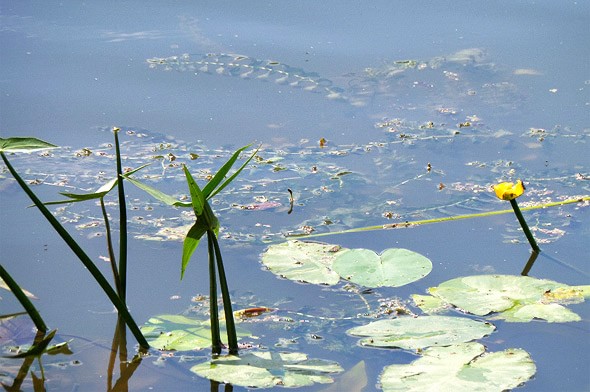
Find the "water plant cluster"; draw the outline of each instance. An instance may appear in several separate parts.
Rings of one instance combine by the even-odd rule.
[[[120,128],[113,130],[116,165],[115,175],[92,193],[61,193],[67,199],[43,203],[10,162],[10,154],[56,148],[52,144],[33,138],[0,139],[0,154],[8,170],[37,208],[85,266],[118,311],[119,318],[112,349],[111,371],[118,351],[124,366],[120,380],[127,382],[150,347],[166,352],[189,352],[195,349],[211,348],[212,358],[197,363],[189,368],[193,373],[211,380],[212,387],[220,383],[263,388],[279,385],[291,387],[334,382],[334,376],[345,371],[341,365],[333,361],[311,358],[304,353],[255,347],[239,342],[252,334],[237,324],[259,319],[265,326],[293,322],[292,317],[309,317],[300,313],[278,316],[279,309],[268,306],[246,307],[234,312],[220,246],[220,222],[211,205],[212,198],[228,187],[251,162],[280,165],[280,159],[267,162],[249,145],[236,150],[217,172],[207,174],[208,180],[202,187],[186,165],[181,166],[190,200],[167,194],[148,184],[140,175],[150,164],[124,170],[119,139]],[[475,342],[496,330],[493,320],[499,319],[511,322],[527,322],[538,319],[554,322],[576,322],[581,318],[566,305],[584,301],[590,294],[590,286],[573,286],[526,276],[541,250],[516,201],[525,191],[523,181],[504,182],[494,185],[496,198],[509,202],[532,249],[531,256],[521,276],[503,275],[481,275],[456,278],[429,289],[429,295],[413,294],[411,302],[424,313],[418,316],[403,302],[394,302],[379,313],[380,320],[364,323],[376,313],[323,317],[324,321],[354,320],[359,324],[346,332],[351,337],[359,337],[359,346],[406,350],[418,354],[418,359],[408,364],[394,364],[384,367],[378,382],[383,390],[425,389],[436,379],[437,385],[469,390],[485,387],[489,390],[502,390],[514,388],[530,379],[537,372],[533,359],[524,349],[511,348],[501,352],[488,353],[482,344]],[[209,280],[209,295],[196,300],[205,310],[195,315],[157,315],[140,328],[126,306],[128,219],[124,183],[133,184],[163,205],[192,210],[192,222],[184,231],[181,261],[181,279],[203,236],[207,238]],[[283,278],[302,283],[336,287],[340,290],[356,292],[364,302],[363,291],[386,287],[400,287],[424,278],[434,267],[427,257],[408,249],[392,248],[379,253],[366,249],[349,249],[337,244],[320,243],[306,240],[314,236],[408,227],[457,219],[472,219],[506,212],[502,210],[419,221],[332,231],[315,235],[312,230],[289,234],[280,240],[273,239],[259,260],[267,270]],[[77,203],[97,200],[101,212],[112,275],[112,284],[49,209],[48,205]],[[26,359],[21,374],[27,375],[32,360],[44,354],[67,353],[67,344],[50,345],[56,331],[50,331],[29,299],[30,295],[18,285],[4,267],[0,266],[1,277],[8,289],[13,292],[39,331],[30,347],[13,356]],[[104,199],[116,188],[119,216],[118,255]],[[124,325],[130,330],[139,346],[138,355],[128,362]],[[588,195],[524,208],[545,208],[589,201]],[[359,363],[340,378],[366,380],[363,364]],[[163,155],[158,158],[164,172],[175,158]],[[232,167],[249,148],[248,156],[233,173]],[[333,167],[335,181],[350,174]],[[264,209],[268,200],[260,200],[253,208]],[[295,201],[290,190],[290,213]],[[477,317],[464,317],[456,314],[457,308],[464,314]],[[189,362],[197,360],[187,353],[184,357]],[[224,308],[221,319],[219,304]]]

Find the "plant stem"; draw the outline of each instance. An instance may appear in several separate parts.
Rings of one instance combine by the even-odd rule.
[[[220,354],[222,345],[221,341],[218,310],[217,297],[217,286],[215,266],[215,255],[213,241],[213,237],[208,230],[207,234],[208,244],[209,266],[210,290],[210,317],[212,341],[212,354]]]
[[[124,186],[124,178],[122,174],[122,169],[120,149],[118,135],[118,129],[114,129],[115,145],[116,156],[117,176],[119,211],[120,236],[119,247],[119,263],[120,295],[123,302],[126,302],[126,288],[127,266],[127,217]]]
[[[37,310],[23,291],[20,287],[7,271],[6,271],[2,265],[0,265],[0,276],[4,281],[16,297],[31,318],[35,325],[38,330],[44,333],[47,331],[47,327]]]
[[[222,294],[223,304],[225,316],[229,350],[229,354],[234,355],[238,355],[238,349],[237,336],[231,301],[228,287],[221,253],[217,238],[212,230],[208,230],[208,237],[212,237],[217,263],[217,267],[219,272],[220,286]]]
[[[113,277],[118,294],[121,298],[121,284],[120,279],[117,268],[115,255],[114,254],[114,249],[112,243],[112,238],[111,234],[110,225],[104,202],[104,198],[102,196],[100,199],[100,203],[104,221],[105,223],[105,229],[106,233],[107,245],[111,267],[113,273]]]
[[[540,249],[535,240],[518,206],[516,199],[511,199],[510,201],[511,205],[524,232],[534,252],[540,253]]]
[[[112,288],[104,276],[89,257],[35,194],[18,174],[12,166],[3,152],[0,152],[0,155],[9,170],[20,186],[31,199],[38,209],[75,254],[89,271],[111,301],[131,331],[141,347],[147,349],[149,345],[128,310],[125,304],[122,300]]]

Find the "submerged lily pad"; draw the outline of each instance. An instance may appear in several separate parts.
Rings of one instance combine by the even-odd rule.
[[[202,349],[211,346],[211,332],[208,320],[200,320],[180,315],[161,315],[150,318],[142,328],[142,332],[152,347],[161,350],[185,351]],[[242,330],[238,329],[238,336],[248,336],[250,335]],[[225,333],[222,325],[222,337]]]
[[[514,388],[529,380],[536,373],[536,366],[528,353],[524,350],[511,348],[500,352],[485,353],[485,347],[478,343],[472,342],[443,347],[432,347],[423,351],[420,358],[407,365],[394,365],[386,366],[380,376],[380,383],[384,391],[400,391],[451,390],[456,392],[465,391],[502,391]]]
[[[446,346],[462,342],[467,342],[490,334],[496,329],[492,324],[459,317],[437,316],[423,316],[415,318],[407,317],[375,321],[366,325],[352,328],[347,331],[350,335],[363,337],[359,343],[364,346],[398,348],[412,350],[434,346]]]
[[[221,356],[215,359],[193,366],[190,370],[198,375],[218,382],[253,388],[269,388],[278,385],[286,387],[297,387],[313,385],[315,383],[325,384],[334,382],[331,375],[344,371],[337,362],[318,359],[309,359],[305,353],[279,353],[254,351],[245,353],[239,356]]]
[[[480,275],[453,279],[427,290],[434,296],[464,311],[477,315],[483,316],[492,313],[498,313],[495,317],[513,322],[527,322],[536,318],[552,322],[580,321],[580,317],[562,304],[583,302],[585,297],[590,296],[590,286],[570,286],[550,280],[538,279],[526,276],[496,275]]]
[[[272,245],[262,254],[261,261],[269,270],[275,274],[291,280],[316,284],[334,285],[340,280],[340,276],[331,268],[335,257],[343,249],[336,245],[326,244],[314,242],[288,241],[277,245]]]
[[[379,287],[383,286],[396,287],[402,286],[420,279],[429,274],[432,269],[432,264],[429,259],[415,252],[405,249],[395,248],[385,250],[381,255],[367,249],[356,249],[344,250],[338,253],[333,266],[334,270],[344,278],[360,285],[368,287]]]

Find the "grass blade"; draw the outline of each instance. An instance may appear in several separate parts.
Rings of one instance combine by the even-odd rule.
[[[191,196],[191,202],[196,216],[198,217],[202,215],[205,203],[205,197],[199,186],[197,184],[188,170],[184,164],[183,169],[186,177],[189,189]]]
[[[246,145],[236,151],[228,161],[224,164],[210,181],[206,185],[203,190],[203,194],[205,199],[209,199],[219,192],[222,188],[217,190],[213,192],[217,186],[217,185],[221,183],[239,156],[242,151],[251,146],[252,145]],[[229,182],[226,181],[223,186],[224,188]],[[232,178],[236,176],[232,176]]]
[[[43,332],[47,331],[47,327],[37,310],[27,296],[20,287],[17,283],[11,276],[3,267],[0,263],[0,276],[5,283],[12,292],[31,318],[33,322],[38,330]]]

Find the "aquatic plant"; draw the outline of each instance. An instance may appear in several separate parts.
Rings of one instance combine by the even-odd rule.
[[[29,152],[41,149],[58,148],[54,145],[35,138],[10,138],[6,139],[0,138],[0,155],[8,169],[17,182],[33,202],[46,219],[66,243],[92,275],[116,308],[120,316],[128,326],[142,348],[147,349],[149,345],[129,312],[125,303],[123,284],[118,285],[119,293],[115,292],[104,276],[95,264],[80,246],[60,223],[20,176],[11,164],[4,152]],[[115,130],[115,140],[118,145],[118,141]],[[121,242],[120,246],[126,246],[126,243]],[[107,193],[100,193],[102,197]],[[125,207],[120,205],[120,209]]]
[[[171,196],[165,194],[137,180],[125,175],[128,180],[157,199],[167,204],[174,206],[192,207],[195,215],[195,222],[187,233],[183,243],[181,270],[181,280],[184,276],[184,273],[192,255],[198,246],[203,235],[207,235],[209,263],[210,303],[210,314],[212,345],[212,354],[221,354],[222,344],[220,334],[217,293],[217,274],[219,274],[219,282],[222,298],[227,330],[228,345],[230,354],[238,354],[237,336],[229,291],[221,251],[217,237],[219,230],[219,221],[209,204],[209,200],[221,191],[233,181],[256,154],[258,150],[254,151],[250,157],[227,179],[226,176],[242,152],[251,146],[247,145],[237,150],[202,189],[197,184],[190,172],[184,165],[183,169],[191,197],[191,204],[178,202]]]
[[[519,179],[516,183],[506,182],[500,183],[494,186],[494,190],[497,197],[502,200],[509,200],[516,216],[534,252],[539,253],[540,249],[526,222],[518,205],[516,199],[524,193],[525,188],[522,181]]]
[[[45,333],[48,329],[44,321],[34,306],[29,299],[27,295],[18,284],[4,268],[0,263],[0,283],[4,282],[8,289],[12,292],[23,307],[26,311],[29,316],[34,323],[37,330]],[[2,317],[0,314],[0,320]]]

